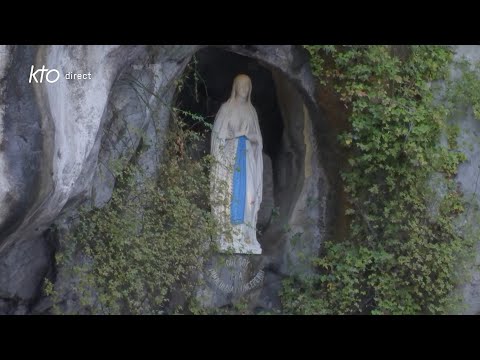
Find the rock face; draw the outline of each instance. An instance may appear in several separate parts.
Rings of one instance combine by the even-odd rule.
[[[460,165],[457,180],[469,203],[467,206],[466,215],[462,220],[460,225],[467,233],[480,234],[480,219],[474,209],[480,207],[480,121],[474,118],[470,108],[468,112],[462,119],[456,121],[461,129],[458,142],[462,147],[462,151],[467,155],[467,161]],[[471,269],[472,273],[466,284],[462,285],[466,308],[463,313],[470,314],[480,314],[480,239],[477,238],[477,247],[475,259]],[[480,51],[478,51],[478,58],[480,61]]]
[[[460,128],[460,132],[458,140],[462,152],[466,155],[467,159],[464,163],[460,165],[456,179],[466,198],[470,203],[467,207],[467,214],[461,225],[465,230],[478,234],[480,233],[480,219],[471,216],[474,208],[480,206],[480,121],[474,118],[472,110],[468,108],[467,113],[454,121]],[[480,261],[480,239],[477,238],[477,249],[476,256],[472,265],[472,275],[462,287],[466,308],[463,312],[466,314],[480,314],[480,273],[479,269]],[[473,63],[480,61],[480,46],[464,46],[456,46],[456,59],[464,57]]]
[[[263,229],[267,228],[270,223],[275,206],[274,193],[274,188],[273,171],[271,158],[265,153],[263,153],[263,187],[262,202],[258,214],[257,223],[257,227],[263,230]]]
[[[40,47],[19,46],[8,46],[1,49],[0,74],[1,103],[0,122],[2,130],[0,140],[0,199],[1,203],[0,222],[0,298],[16,299],[29,305],[37,295],[40,282],[52,260],[42,239],[45,231],[61,212],[73,208],[80,202],[95,194],[94,202],[100,203],[108,198],[108,177],[103,181],[98,180],[99,151],[102,141],[106,141],[103,125],[109,120],[110,111],[115,111],[124,99],[118,100],[113,93],[113,105],[109,107],[113,82],[123,73],[135,67],[140,67],[146,76],[149,71],[155,73],[150,87],[165,91],[182,70],[195,47],[172,47],[152,49],[141,46],[51,46]],[[72,71],[94,74],[91,80],[66,80],[61,77],[56,83],[28,83],[31,64],[38,68],[57,69],[62,75]],[[108,149],[100,153],[103,157],[109,156]],[[127,120],[134,122],[139,120],[131,117]]]
[[[206,46],[186,45],[143,46],[9,46],[0,46],[0,313],[48,313],[48,299],[41,297],[42,281],[47,276],[56,280],[58,285],[68,288],[70,280],[63,276],[62,269],[54,268],[55,237],[49,227],[54,223],[63,231],[68,231],[68,216],[84,202],[100,208],[110,199],[115,182],[108,168],[125,154],[135,150],[143,141],[151,145],[138,161],[147,174],[155,175],[162,152],[163,138],[169,122],[177,83],[193,54]],[[246,260],[241,255],[228,260],[228,268],[218,267],[218,259],[211,259],[211,277],[203,293],[206,305],[223,306],[231,304],[239,294],[246,294],[252,309],[277,309],[279,305],[278,291],[283,277],[296,272],[306,273],[311,270],[303,259],[303,255],[317,255],[327,230],[335,205],[328,176],[333,155],[330,146],[322,136],[328,129],[323,113],[316,101],[315,85],[306,54],[300,47],[268,45],[250,46],[216,46],[215,48],[247,57],[271,71],[281,115],[282,133],[276,153],[265,156],[265,202],[262,206],[261,221],[263,255]],[[475,194],[474,201],[480,202],[479,167],[480,123],[470,116],[459,120],[463,137],[468,137],[474,146],[463,149],[470,159],[459,168],[458,181],[466,193]],[[463,288],[469,313],[480,313],[480,275],[475,273],[474,280]],[[28,83],[32,64],[37,69],[43,67],[59,70],[60,77],[57,82]],[[480,47],[462,47],[456,52],[480,60]],[[91,79],[67,80],[63,76],[69,72],[91,74]],[[75,301],[65,293],[65,301],[75,308]],[[152,116],[160,120],[157,127],[153,127]]]

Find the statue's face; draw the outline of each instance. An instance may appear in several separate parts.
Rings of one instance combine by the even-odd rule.
[[[250,84],[247,78],[242,78],[238,80],[236,86],[236,95],[243,100],[247,100],[249,91],[250,91]]]

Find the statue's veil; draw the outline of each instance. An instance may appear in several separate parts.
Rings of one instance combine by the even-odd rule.
[[[249,88],[247,101],[248,115],[248,124],[249,132],[253,132],[260,135],[260,128],[259,126],[257,113],[251,102],[252,84],[250,78],[246,75],[240,74],[235,77],[233,84],[230,98],[222,105],[216,116],[212,134],[212,153],[214,150],[214,146],[217,146],[217,140],[227,138],[228,134],[227,132],[229,123],[233,118],[233,112],[238,109],[235,105],[236,90],[237,83],[241,80],[246,78],[249,83]],[[261,136],[259,136],[259,145],[261,150],[263,147]]]
[[[236,93],[236,86],[239,81],[243,79],[247,80],[249,84],[248,98],[247,100],[248,104],[252,105],[251,104],[251,97],[252,85],[251,80],[247,75],[239,74],[234,79],[233,85],[232,88],[231,95],[229,99],[229,101],[233,101],[231,100],[235,99]]]

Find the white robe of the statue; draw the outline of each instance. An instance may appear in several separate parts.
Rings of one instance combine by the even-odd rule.
[[[212,183],[211,191],[212,209],[223,230],[218,243],[221,251],[245,254],[261,254],[262,250],[256,236],[256,227],[258,211],[262,200],[263,174],[263,163],[262,152],[263,144],[257,114],[250,101],[250,93],[246,103],[239,104],[234,101],[235,94],[233,89],[231,99],[223,104],[216,116],[212,133],[211,152],[216,161],[212,170]],[[246,193],[244,219],[243,224],[231,224],[230,215],[230,210],[233,187],[233,173],[235,164],[238,142],[238,138],[242,135],[246,136]]]

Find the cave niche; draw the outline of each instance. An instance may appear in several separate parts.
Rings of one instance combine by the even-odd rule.
[[[300,90],[284,73],[267,62],[220,47],[204,47],[194,54],[186,70],[186,78],[181,91],[177,94],[174,106],[186,111],[203,116],[209,124],[213,124],[215,116],[221,105],[229,98],[234,77],[241,73],[247,74],[252,80],[252,103],[258,114],[264,145],[264,192],[257,225],[258,239],[262,247],[264,257],[268,259],[272,271],[277,274],[289,273],[302,267],[300,258],[302,253],[314,254],[318,252],[326,224],[326,198],[328,187],[318,153],[319,148],[315,135],[315,122],[312,118],[312,112]],[[208,137],[202,147],[203,155],[210,152],[210,141]]]

